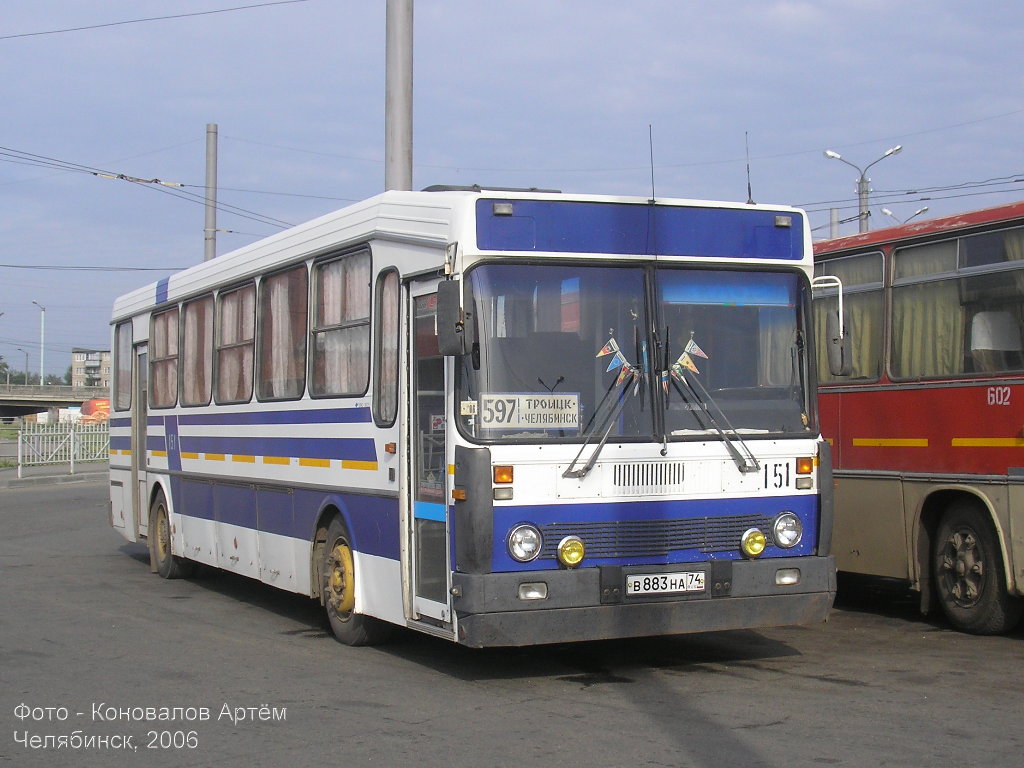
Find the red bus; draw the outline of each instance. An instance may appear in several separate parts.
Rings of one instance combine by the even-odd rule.
[[[817,291],[819,402],[822,430],[833,446],[835,501],[834,553],[838,571],[906,580],[920,595],[923,612],[938,603],[955,628],[977,634],[996,634],[1012,629],[1024,609],[1024,202],[819,242],[815,246],[815,275],[840,278],[846,330],[843,353],[847,376],[831,375],[827,362],[825,330],[827,310],[838,307],[839,288]]]

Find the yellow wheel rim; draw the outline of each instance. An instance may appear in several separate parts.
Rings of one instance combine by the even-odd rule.
[[[354,607],[355,600],[354,581],[354,565],[351,549],[345,541],[339,540],[330,552],[327,564],[327,601],[334,612],[339,616],[344,617],[351,613]]]
[[[157,511],[156,520],[156,541],[158,556],[161,561],[166,560],[170,555],[170,536],[169,527],[166,514],[162,507]]]

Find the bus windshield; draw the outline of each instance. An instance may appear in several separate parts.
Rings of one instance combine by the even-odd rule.
[[[458,361],[456,410],[464,433],[475,440],[506,442],[580,442],[606,438],[615,441],[708,439],[709,435],[773,436],[798,433],[806,436],[814,427],[803,332],[808,298],[799,273],[695,269],[684,266],[586,266],[559,264],[484,264],[467,273],[467,310],[475,331],[475,349]]]

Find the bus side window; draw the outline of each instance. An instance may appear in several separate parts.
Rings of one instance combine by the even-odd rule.
[[[149,386],[149,404],[154,408],[171,407],[176,404],[178,393],[178,355],[179,309],[175,307],[152,317]]]
[[[261,400],[299,399],[305,388],[305,369],[307,328],[308,278],[305,263],[292,269],[265,278],[260,282],[258,337],[258,361],[257,394]]]

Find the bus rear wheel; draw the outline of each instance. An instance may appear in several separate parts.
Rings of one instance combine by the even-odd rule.
[[[152,570],[163,578],[168,579],[187,578],[194,574],[195,562],[174,555],[172,548],[172,532],[165,497],[160,492],[154,500],[150,512],[148,540]]]
[[[384,642],[390,634],[390,625],[376,618],[355,612],[355,590],[356,580],[355,563],[349,536],[341,520],[336,518],[329,524],[320,571],[321,593],[329,626],[336,639],[345,644],[353,646],[375,645]]]
[[[936,535],[932,561],[934,582],[941,607],[950,622],[961,631],[982,635],[1002,633],[1014,628],[1024,609],[1024,602],[1008,594],[1002,559],[995,530],[989,518],[974,502],[963,500],[953,503],[943,514]]]

